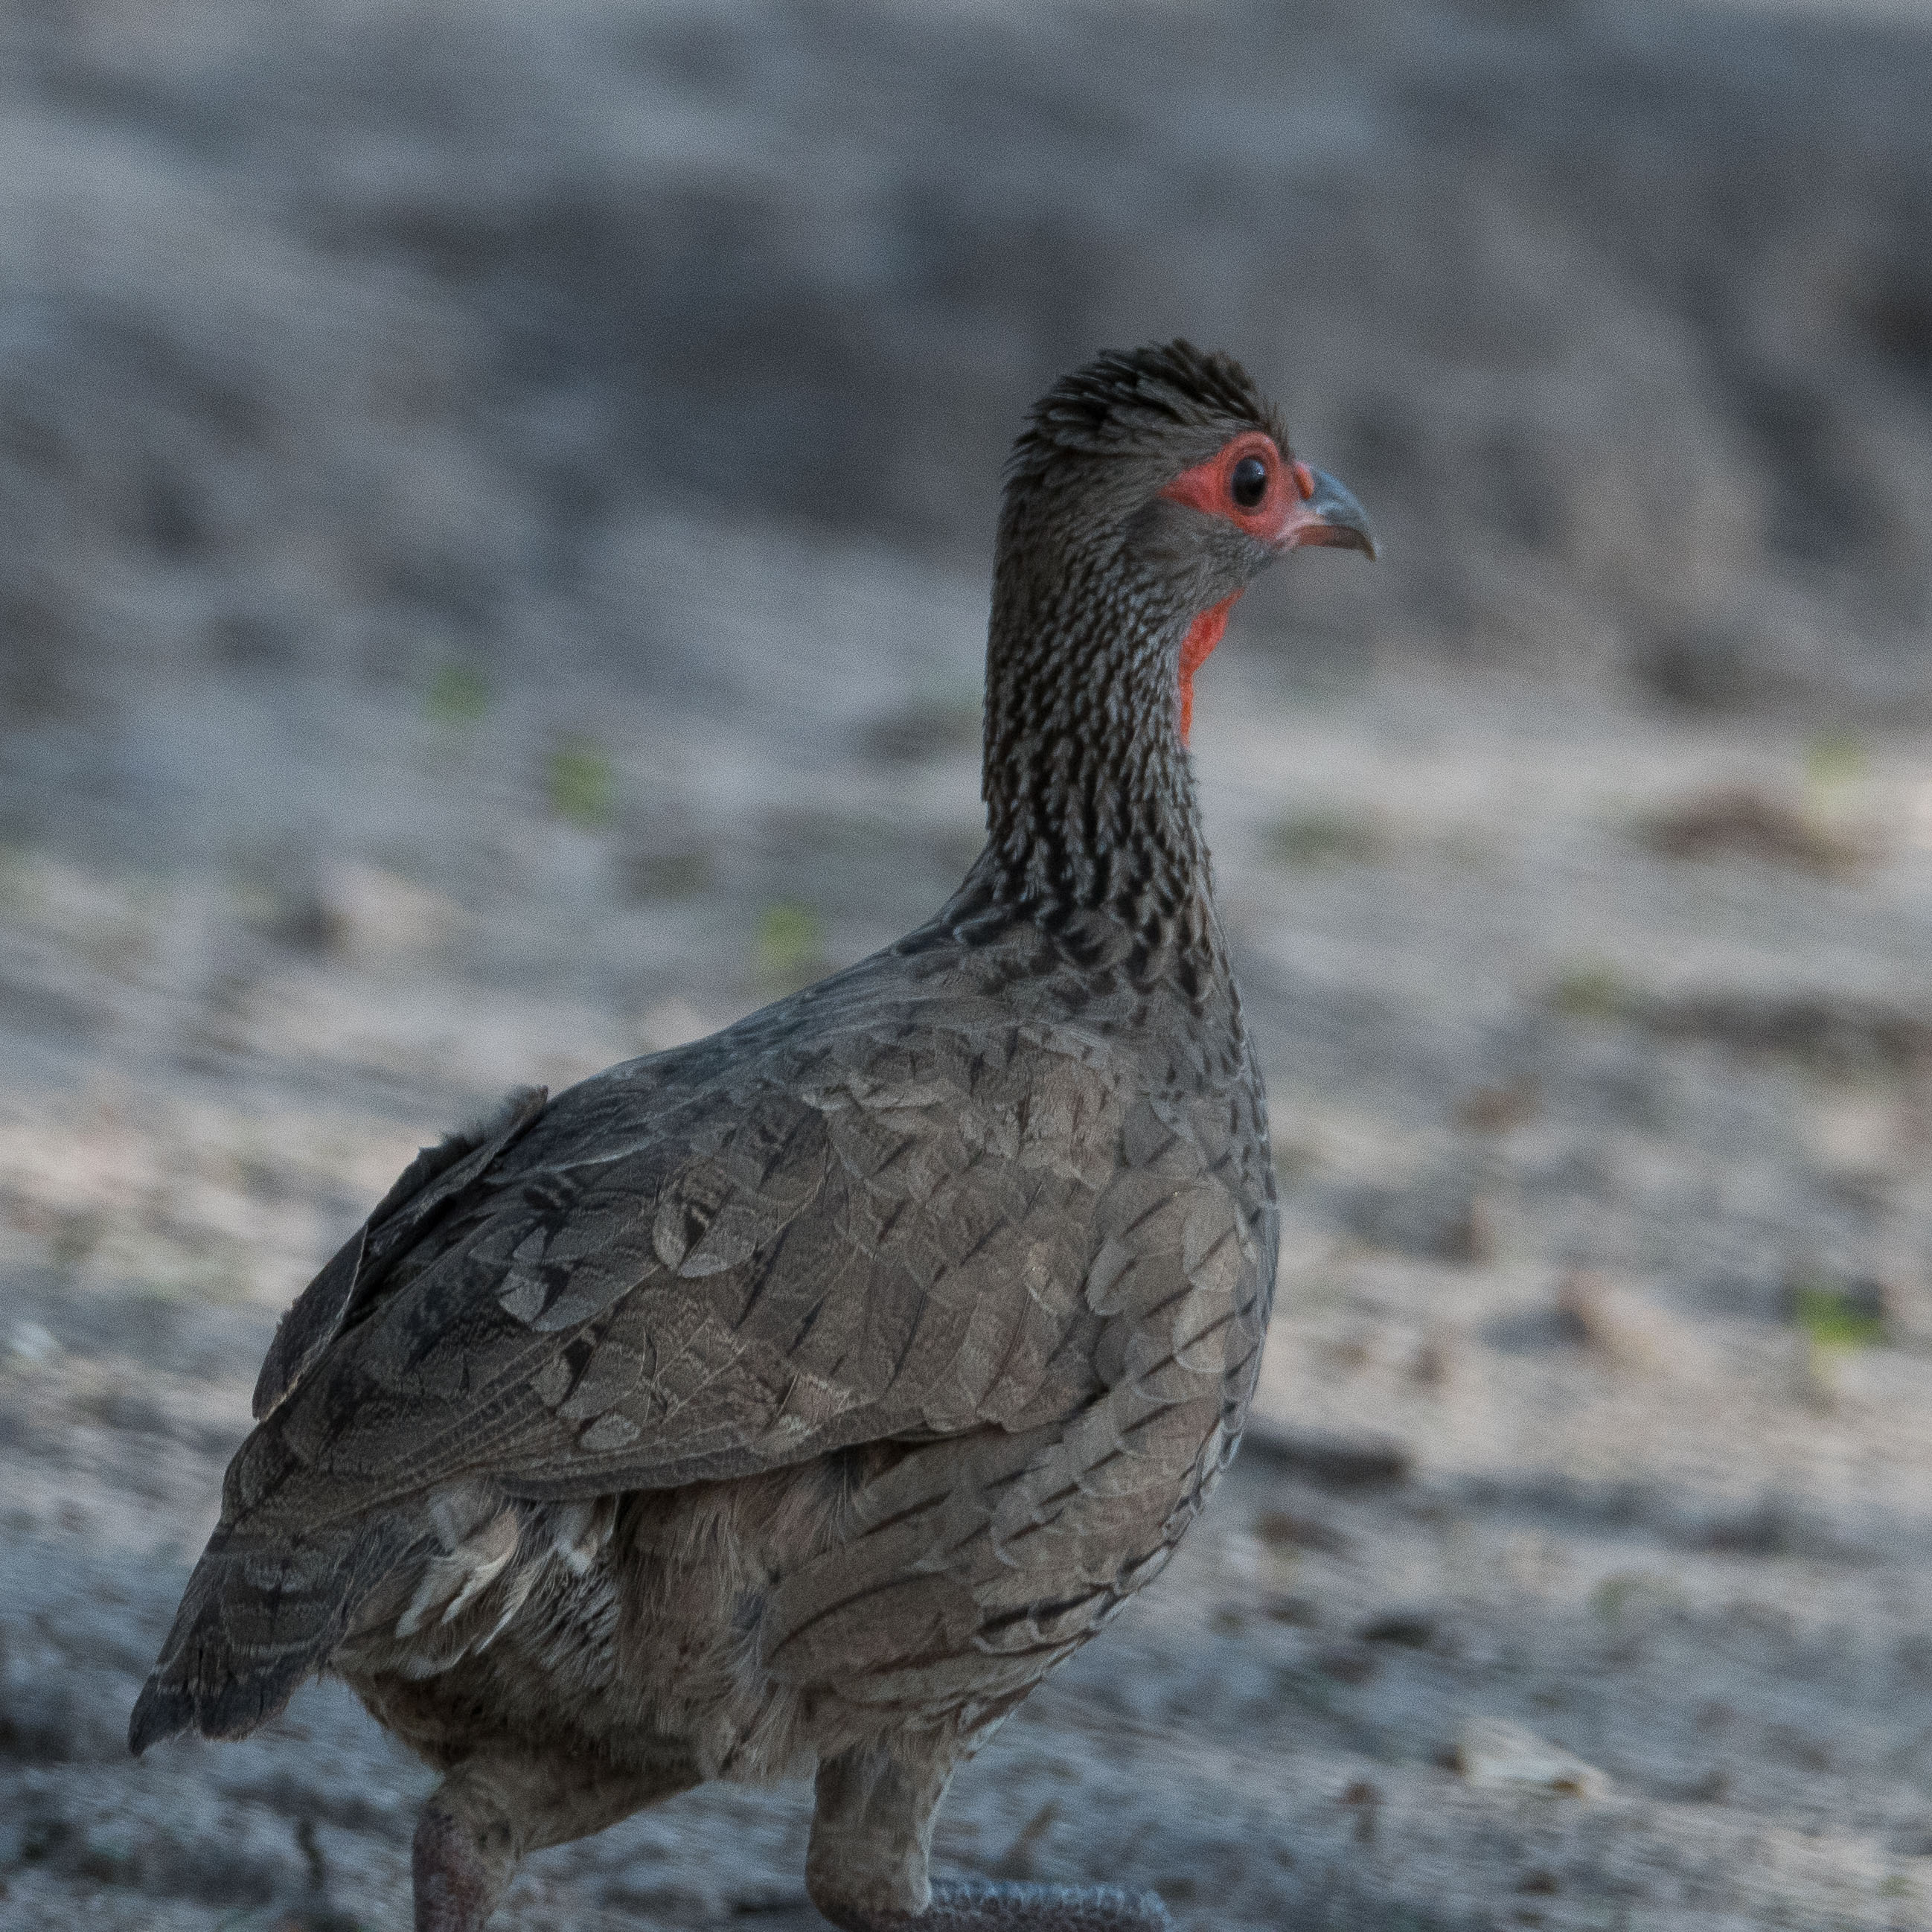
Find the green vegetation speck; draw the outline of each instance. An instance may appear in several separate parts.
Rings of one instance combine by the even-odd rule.
[[[550,807],[559,817],[588,830],[608,826],[615,815],[616,788],[615,772],[610,760],[594,740],[583,735],[565,740],[550,754],[546,775],[546,788]]]
[[[754,967],[760,980],[787,986],[803,983],[821,970],[824,962],[823,922],[812,909],[796,903],[781,902],[766,907],[760,914],[754,939]]]
[[[1856,782],[1867,775],[1868,761],[1864,747],[1857,734],[1847,730],[1822,734],[1808,746],[1805,760],[1808,779],[1814,788],[1826,788]]]
[[[460,662],[452,662],[442,665],[434,675],[424,697],[426,715],[438,724],[468,725],[478,722],[488,714],[493,698],[488,678],[477,666]]]
[[[1816,1284],[1797,1286],[1791,1292],[1792,1322],[1819,1348],[1846,1350],[1880,1345],[1887,1339],[1885,1319],[1857,1297]]]
[[[1555,1011],[1567,1018],[1601,1022],[1620,1017],[1628,1004],[1628,992],[1617,970],[1606,962],[1588,961],[1573,964],[1560,972],[1551,991],[1550,1004]]]

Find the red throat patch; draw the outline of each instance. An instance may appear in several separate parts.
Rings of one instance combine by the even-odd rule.
[[[1181,646],[1179,659],[1178,689],[1180,729],[1184,743],[1190,742],[1193,697],[1192,684],[1193,675],[1222,640],[1232,608],[1242,593],[1238,591],[1220,603],[1201,613],[1192,622]]]

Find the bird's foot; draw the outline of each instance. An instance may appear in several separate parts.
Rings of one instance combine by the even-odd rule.
[[[1158,1895],[1108,1886],[1072,1887],[1013,1882],[934,1881],[928,1909],[920,1913],[848,1906],[820,1907],[842,1932],[1172,1932],[1174,1922]]]

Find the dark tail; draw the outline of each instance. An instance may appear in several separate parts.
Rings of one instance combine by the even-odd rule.
[[[322,1668],[346,1633],[356,1610],[406,1552],[413,1539],[393,1518],[387,1522],[359,1522],[304,1538],[265,1537],[243,1528],[218,1528],[196,1567],[154,1670],[142,1690],[130,1720],[129,1742],[134,1754],[178,1732],[192,1730],[214,1739],[243,1737],[282,1710],[298,1685]]]

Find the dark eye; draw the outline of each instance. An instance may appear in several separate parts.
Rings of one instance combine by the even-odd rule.
[[[1232,496],[1236,505],[1244,509],[1252,509],[1260,504],[1266,494],[1268,482],[1268,467],[1261,459],[1252,456],[1238,461],[1232,471],[1230,485]]]

